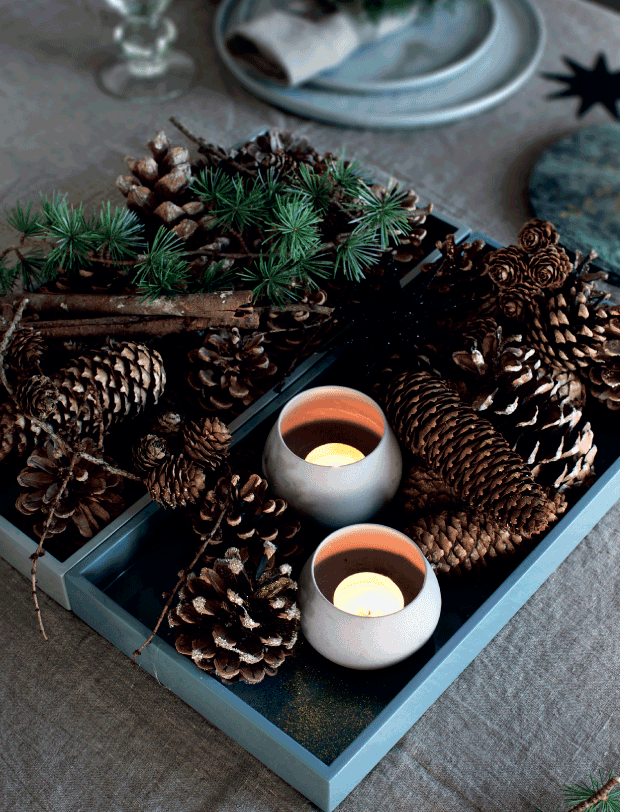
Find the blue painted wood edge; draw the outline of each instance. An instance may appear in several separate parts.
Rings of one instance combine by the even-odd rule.
[[[213,678],[203,672],[166,642],[156,636],[137,659],[139,665],[217,727],[326,812],[330,812],[328,768],[321,761]],[[102,592],[89,578],[94,580],[108,572],[116,570],[133,557],[151,522],[157,522],[163,510],[149,506],[134,527],[121,529],[105,546],[106,550],[99,548],[72,569],[66,578],[74,613],[129,657],[150,635],[151,630]]]

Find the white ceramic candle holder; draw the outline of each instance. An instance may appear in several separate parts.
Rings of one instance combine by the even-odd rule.
[[[336,386],[325,386],[311,389],[298,394],[284,407],[266,442],[263,457],[263,470],[274,492],[302,514],[309,516],[325,527],[336,528],[366,520],[377,514],[396,494],[402,475],[402,459],[398,442],[378,404],[366,395],[351,388]],[[330,465],[309,462],[304,458],[321,445],[338,443],[337,451],[340,459],[355,459],[354,451],[363,451],[364,457],[348,464]]]
[[[436,575],[415,543],[399,531],[379,524],[359,524],[340,529],[332,533],[321,543],[305,565],[300,578],[299,604],[301,612],[301,629],[308,642],[321,654],[333,662],[346,667],[361,670],[384,668],[404,660],[427,642],[437,626],[441,608],[441,597]],[[387,578],[396,585],[403,596],[404,608],[382,616],[367,616],[355,615],[336,607],[333,602],[335,590],[344,580],[356,573],[373,573],[384,577],[376,580],[380,584]],[[372,588],[369,584],[369,601],[372,601]],[[360,579],[362,589],[365,576]]]

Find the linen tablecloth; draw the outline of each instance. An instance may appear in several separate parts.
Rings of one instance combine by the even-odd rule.
[[[92,76],[117,18],[92,0],[2,0],[0,24],[0,204],[37,201],[39,192],[67,191],[71,203],[91,206],[106,198],[123,203],[113,181],[125,171],[124,156],[147,154],[146,142],[162,128],[179,144],[187,143],[167,120],[173,113],[199,135],[214,143],[231,144],[265,126],[295,130],[318,148],[352,155],[402,179],[445,214],[502,242],[513,242],[522,223],[530,216],[527,193],[529,171],[545,146],[582,125],[575,118],[577,100],[548,101],[546,95],[561,88],[541,77],[542,72],[566,73],[562,55],[591,66],[599,50],[608,55],[610,70],[617,70],[620,15],[577,0],[538,0],[549,34],[545,56],[534,76],[506,103],[477,117],[443,127],[390,132],[330,127],[284,114],[247,94],[217,62],[212,41],[213,4],[180,0],[168,11],[180,28],[179,43],[200,62],[198,86],[184,100],[160,105],[137,105],[109,99],[98,90]],[[620,768],[619,614],[620,506],[615,506],[477,658],[338,808],[344,812],[442,812],[533,812],[536,805],[549,811],[560,807],[562,783],[584,779],[592,770]],[[28,582],[0,559],[0,810],[27,812],[300,812],[316,807],[139,668],[84,623],[43,595],[39,597],[50,641],[45,644],[39,634]],[[609,122],[608,114],[598,106],[589,112],[583,123]],[[0,247],[10,244],[10,229],[2,222]]]

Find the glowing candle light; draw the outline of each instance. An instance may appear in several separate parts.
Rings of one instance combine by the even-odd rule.
[[[362,460],[365,456],[362,452],[350,445],[339,443],[328,443],[319,446],[310,451],[305,458],[306,461],[317,465],[326,466],[338,467],[346,465]]]
[[[333,602],[336,607],[350,614],[371,617],[379,617],[395,613],[404,608],[404,597],[398,586],[388,577],[373,572],[360,572],[347,577],[338,585],[334,593]]]

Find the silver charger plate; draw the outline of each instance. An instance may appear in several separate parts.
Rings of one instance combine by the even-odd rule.
[[[453,79],[447,79],[432,85],[407,91],[365,95],[336,92],[309,84],[294,88],[284,88],[252,74],[231,56],[225,45],[226,32],[242,21],[238,0],[224,0],[218,10],[215,22],[215,41],[220,58],[240,83],[258,97],[288,111],[331,124],[357,126],[367,128],[412,128],[446,123],[477,114],[501,103],[518,90],[532,74],[541,58],[545,43],[545,30],[542,15],[529,0],[495,0],[496,24],[488,47]]]

